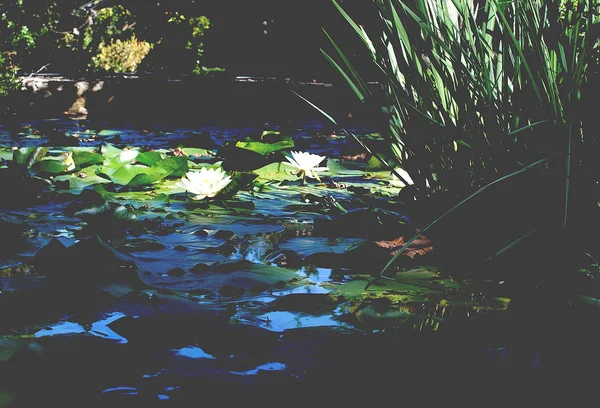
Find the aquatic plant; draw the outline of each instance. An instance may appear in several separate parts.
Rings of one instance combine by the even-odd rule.
[[[193,194],[188,196],[193,200],[202,200],[208,197],[210,198],[214,197],[231,182],[231,176],[229,176],[220,168],[216,169],[203,167],[199,172],[188,172],[181,179],[179,186],[184,188],[187,192]]]
[[[381,116],[382,132],[387,142],[384,149],[369,145],[369,141],[357,138],[370,153],[390,159],[389,169],[400,166],[410,173],[419,196],[431,196],[441,192],[452,192],[455,198],[446,203],[447,210],[421,231],[426,230],[446,216],[494,185],[523,173],[542,168],[555,177],[556,183],[549,183],[551,189],[562,189],[561,194],[545,191],[554,198],[539,210],[547,214],[544,224],[560,222],[564,233],[574,212],[571,196],[591,196],[593,180],[598,180],[598,168],[590,152],[597,151],[598,123],[592,110],[582,107],[593,106],[598,95],[594,88],[597,60],[599,19],[595,1],[584,1],[565,18],[561,8],[564,2],[531,0],[515,2],[456,0],[417,0],[413,2],[398,0],[378,0],[373,3],[381,24],[368,32],[334,0],[334,5],[358,35],[380,74],[378,89],[369,86],[343,51],[326,32],[340,63],[324,50],[325,57],[346,81],[357,97]],[[515,233],[512,242],[506,242],[509,249],[523,238]],[[560,216],[546,208],[562,208]],[[382,272],[392,265],[394,258]]]
[[[291,156],[286,157],[289,163],[284,163],[294,168],[293,174],[303,177],[302,178],[304,184],[306,177],[313,178],[320,181],[320,176],[316,173],[319,171],[325,171],[329,169],[326,167],[317,167],[325,158],[324,156],[317,155],[306,152],[295,151],[291,151]]]

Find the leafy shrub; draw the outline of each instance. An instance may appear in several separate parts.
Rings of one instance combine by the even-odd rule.
[[[119,38],[107,45],[101,45],[99,54],[93,57],[91,61],[91,67],[96,70],[103,70],[109,72],[119,73],[130,72],[135,72],[138,66],[151,49],[152,45],[144,41],[139,41],[134,35],[129,39],[122,42]]]
[[[18,69],[11,60],[11,53],[7,52],[2,52],[0,55],[0,96],[5,96],[19,88],[20,82],[16,77]]]
[[[168,12],[166,21],[159,35],[155,34],[155,46],[143,64],[143,69],[154,72],[160,72],[168,74],[175,73],[191,73],[205,75],[222,70],[203,67],[201,61],[204,51],[204,45],[202,38],[210,27],[210,20],[206,16],[188,17],[178,12]]]

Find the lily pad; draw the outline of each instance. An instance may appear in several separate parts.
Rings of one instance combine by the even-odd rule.
[[[182,176],[188,169],[187,158],[183,157],[168,157],[155,163],[150,167],[142,165],[130,164],[125,164],[120,167],[108,175],[115,184],[137,186],[152,184],[163,179],[168,176]]]
[[[125,206],[114,202],[107,202],[102,205],[84,208],[73,215],[97,226],[102,226],[106,228],[111,228],[111,222],[118,222],[127,225],[140,221],[135,213]]]
[[[328,170],[323,172],[324,175],[341,177],[344,176],[364,176],[365,173],[361,170],[352,170],[345,167],[339,163],[339,160],[333,159],[327,159],[327,166]]]
[[[116,130],[104,129],[100,131],[97,134],[98,137],[111,137],[116,136],[121,134],[123,132]]]
[[[67,172],[74,168],[72,163],[61,158],[45,158],[41,160],[36,162],[31,168],[34,173],[43,174],[43,173],[56,174],[66,173]]]
[[[227,261],[213,264],[203,272],[196,270],[195,278],[193,282],[187,283],[194,286],[188,289],[198,289],[209,290],[213,292],[217,292],[226,285],[245,290],[250,290],[259,283],[263,283],[267,285],[272,286],[281,281],[288,282],[299,275],[294,272],[286,269],[268,265],[249,262],[250,261]]]
[[[103,185],[95,185],[93,188],[101,197],[108,201],[117,200],[124,204],[138,205],[142,203],[152,208],[163,208],[168,205],[170,202],[169,196],[163,193],[157,193],[156,190],[144,191],[113,192],[106,190]]]
[[[100,176],[96,173],[99,168],[96,164],[85,168],[80,171],[74,172],[67,175],[58,175],[54,177],[54,181],[68,181],[69,185],[69,189],[71,193],[79,193],[85,188],[93,185],[97,186],[101,184],[110,183],[112,182],[108,179]]]
[[[238,141],[235,146],[237,147],[253,151],[262,155],[266,156],[271,153],[277,151],[294,147],[294,141],[290,138],[273,143],[268,143],[253,141]]]
[[[9,360],[12,356],[20,350],[21,346],[21,340],[17,339],[6,336],[0,338],[0,361],[5,362]]]
[[[40,160],[48,153],[49,149],[46,147],[24,147],[13,151],[13,158],[16,163],[25,165],[28,167],[30,167],[35,163]]]
[[[87,167],[87,166],[104,163],[104,156],[98,153],[88,151],[84,150],[73,150],[73,158],[75,165],[79,168]]]
[[[290,167],[281,162],[276,163],[272,163],[260,168],[253,171],[258,177],[265,180],[274,181],[292,181],[299,180],[298,175],[293,174]]]
[[[269,307],[271,310],[284,311],[294,311],[312,313],[325,312],[330,311],[336,307],[337,299],[333,296],[329,294],[289,294],[280,297],[269,303]]]
[[[165,155],[161,153],[156,151],[147,151],[149,152],[144,152],[140,153],[136,156],[135,160],[140,163],[149,166],[151,166],[164,159]]]

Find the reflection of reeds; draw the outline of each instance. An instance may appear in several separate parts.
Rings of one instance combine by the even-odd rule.
[[[339,45],[329,36],[336,58],[322,50],[325,57],[341,75],[361,101],[380,110],[388,150],[373,152],[391,167],[401,166],[411,176],[419,195],[430,195],[442,191],[452,191],[464,199],[429,225],[423,231],[492,185],[537,166],[562,174],[556,179],[565,187],[562,202],[549,204],[564,206],[561,224],[566,229],[573,178],[598,180],[597,167],[590,151],[598,151],[598,122],[581,103],[590,104],[597,94],[587,90],[589,72],[598,71],[594,53],[597,49],[599,19],[595,3],[591,0],[581,2],[528,0],[517,2],[454,0],[376,0],[375,5],[380,17],[380,26],[368,33],[349,16],[337,2],[333,0],[333,4],[361,38],[380,73],[381,92],[374,94]],[[412,237],[384,269],[383,273],[416,237]],[[361,142],[370,151],[367,140]],[[515,243],[523,237],[514,236]]]

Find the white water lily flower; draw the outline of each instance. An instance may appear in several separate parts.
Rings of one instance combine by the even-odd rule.
[[[121,162],[125,163],[132,162],[137,157],[140,152],[138,150],[132,149],[124,149],[123,151],[118,154],[118,160]]]
[[[225,187],[231,182],[231,177],[220,168],[216,169],[203,167],[199,172],[187,172],[178,184],[179,187],[183,187],[187,192],[192,194],[190,198],[194,200],[201,200],[207,197],[214,197]]]
[[[409,183],[409,185],[413,185],[415,183],[414,182],[408,173],[403,169],[399,167],[394,169],[396,173],[398,173],[405,181]],[[395,175],[397,174],[392,173],[392,179],[390,182],[391,185],[395,187],[401,187],[401,188],[406,186],[404,182],[400,178]]]
[[[325,171],[329,169],[326,167],[317,167],[326,157],[304,152],[297,152],[291,151],[291,157],[285,157],[290,163],[284,163],[292,166],[295,170],[294,174],[302,176],[304,182],[306,176],[321,181],[316,171]]]

